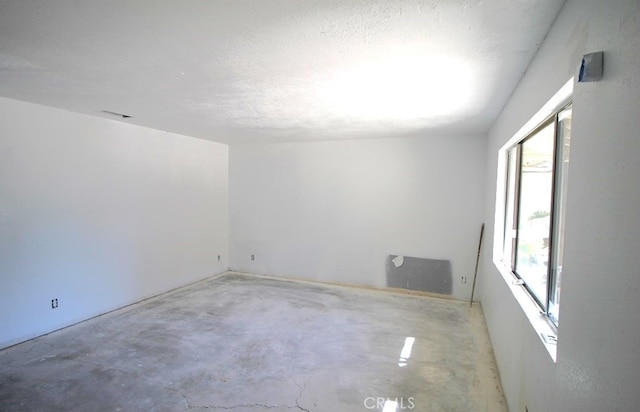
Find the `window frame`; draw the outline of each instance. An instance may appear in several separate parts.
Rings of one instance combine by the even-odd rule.
[[[564,197],[566,190],[561,180],[566,177],[567,171],[564,167],[565,155],[564,148],[566,136],[560,130],[560,114],[568,110],[572,110],[572,100],[568,99],[534,127],[516,139],[503,147],[505,177],[503,194],[504,198],[502,222],[503,228],[502,234],[501,261],[516,279],[516,283],[523,286],[527,294],[553,329],[556,332],[559,324],[559,316],[554,316],[551,311],[552,297],[557,301],[556,305],[559,306],[559,297],[557,293],[558,269],[556,264],[560,251],[556,244],[558,236],[564,236],[556,231],[558,225],[563,226],[564,216],[564,210],[559,210],[560,200]],[[522,193],[523,157],[523,144],[543,130],[553,124],[553,157],[550,193],[550,215],[549,219],[547,268],[545,276],[546,280],[546,297],[544,303],[533,289],[517,271],[518,248],[521,233],[520,226]]]

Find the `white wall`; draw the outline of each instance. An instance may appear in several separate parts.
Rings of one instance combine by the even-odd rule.
[[[486,220],[493,225],[498,150],[574,73],[582,54],[595,51],[605,51],[605,78],[599,83],[575,84],[566,228],[566,239],[556,365],[547,353],[492,261],[490,248],[485,249],[480,280],[481,298],[510,411],[550,412],[561,411],[637,411],[640,404],[640,297],[640,217],[640,4],[637,0],[593,1],[569,0],[562,11],[526,74],[489,134]]]
[[[17,101],[0,98],[0,347],[4,347],[225,270],[228,259],[228,149],[225,145]],[[58,299],[59,307],[53,311],[50,304],[53,297]],[[217,262],[217,254],[222,255],[223,261]]]
[[[275,144],[239,145],[230,147],[230,183],[231,267],[235,270],[380,287],[386,286],[385,258],[391,254],[451,260],[454,277],[454,296],[465,297],[470,294],[471,280],[464,285],[459,282],[459,276],[472,277],[482,216],[486,141],[483,136],[355,140]],[[256,260],[250,261],[250,254],[255,254]]]

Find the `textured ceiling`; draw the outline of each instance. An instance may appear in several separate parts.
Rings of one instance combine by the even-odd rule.
[[[487,131],[517,84],[562,5],[562,0],[339,0],[166,0],[0,1],[0,95],[112,119],[104,110],[132,115],[126,122],[226,143],[267,142],[439,134],[475,134]]]

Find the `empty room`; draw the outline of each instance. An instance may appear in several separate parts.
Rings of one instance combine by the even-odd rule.
[[[0,0],[0,411],[346,411],[497,412],[640,411],[640,4],[637,0],[113,0]]]

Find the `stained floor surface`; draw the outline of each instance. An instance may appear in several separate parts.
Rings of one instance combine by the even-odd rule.
[[[432,412],[507,411],[479,306],[452,300],[236,274],[231,273],[203,281],[158,297],[1,351],[0,356],[0,411],[174,411],[197,410],[249,412],[270,411],[346,412],[351,411],[415,411]]]

